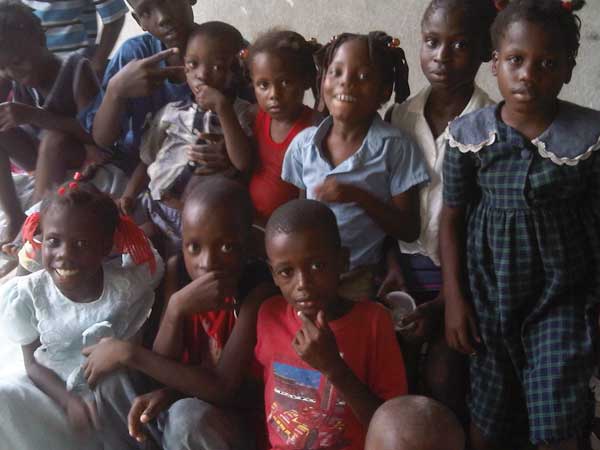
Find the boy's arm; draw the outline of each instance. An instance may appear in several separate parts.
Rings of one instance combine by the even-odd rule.
[[[131,215],[133,212],[135,201],[139,194],[148,186],[149,180],[147,173],[147,165],[140,161],[131,176],[122,195],[118,201],[118,205],[121,212],[126,215]]]
[[[226,404],[231,401],[242,380],[251,359],[256,339],[256,318],[261,301],[272,293],[272,286],[259,286],[246,298],[238,319],[230,337],[225,346],[216,368],[212,369],[197,365],[191,365],[163,356],[131,343],[111,338],[102,340],[99,344],[87,348],[82,352],[89,358],[84,367],[87,381],[92,386],[105,374],[120,366],[128,367],[142,372],[169,387],[186,395],[200,398],[211,403]]]
[[[25,369],[28,376],[34,384],[38,388],[47,395],[60,406],[67,416],[72,426],[79,429],[88,429],[93,426],[97,426],[97,421],[94,407],[87,403],[80,397],[68,391],[64,381],[53,371],[37,362],[34,356],[35,350],[41,345],[39,339],[30,344],[22,346],[22,351]]]
[[[121,135],[122,117],[126,110],[127,99],[151,95],[166,79],[173,75],[179,74],[183,70],[180,66],[158,67],[160,62],[178,53],[178,49],[170,48],[143,59],[134,59],[130,61],[109,80],[102,102],[95,115],[93,125],[93,136],[96,143],[102,147],[110,147]]]
[[[93,56],[90,62],[96,74],[101,78],[111,53],[116,43],[125,22],[125,13],[123,16],[111,22],[103,24],[99,41]]]
[[[198,89],[195,93],[196,102],[205,110],[212,110],[216,112],[219,118],[224,137],[225,145],[229,158],[234,167],[240,171],[245,172],[250,170],[252,161],[253,153],[251,139],[244,133],[234,109],[232,102],[217,90],[205,85]]]
[[[299,314],[303,324],[292,344],[299,356],[308,364],[323,374],[342,395],[361,424],[367,427],[376,409],[383,403],[382,399],[373,393],[370,388],[357,377],[340,355],[333,331],[329,327],[324,314],[321,310],[314,322],[304,314]]]
[[[334,176],[330,176],[319,186],[315,188],[315,194],[318,200],[329,203],[348,203],[353,202],[363,209],[376,224],[387,234],[405,242],[412,242],[418,238],[420,231],[420,224],[418,187],[414,186],[404,192],[393,197],[390,203],[384,202],[369,192],[354,185],[338,182]]]

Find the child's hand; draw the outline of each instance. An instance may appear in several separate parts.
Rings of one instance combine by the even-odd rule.
[[[323,183],[315,187],[314,192],[317,200],[328,203],[346,203],[355,202],[357,197],[357,191],[359,188],[350,184],[340,183],[337,181],[335,177],[328,177]]]
[[[335,337],[327,322],[323,311],[319,311],[316,318],[316,322],[314,322],[307,316],[299,311],[298,315],[303,323],[302,327],[298,332],[293,340],[292,344],[296,352],[301,359],[312,367],[328,377],[331,373],[336,373],[343,364],[336,341]]]
[[[142,431],[142,426],[156,418],[162,412],[168,409],[174,402],[176,398],[172,390],[168,388],[163,388],[135,398],[130,409],[128,416],[128,426],[129,434],[139,442],[145,441],[146,436]]]
[[[123,215],[130,216],[134,213],[135,201],[132,197],[127,196],[123,196],[115,201],[120,213]]]
[[[20,103],[2,103],[0,106],[0,132],[4,132],[23,124],[28,124],[32,122],[34,116],[37,112],[38,108],[32,107],[32,106]]]
[[[114,86],[117,96],[121,98],[133,98],[149,96],[160,87],[165,80],[170,77],[179,75],[184,73],[184,66],[179,66],[159,67],[159,63],[178,53],[178,49],[174,48],[170,48],[143,59],[135,59],[126,64],[121,70],[114,75],[110,82],[110,86]]]
[[[193,172],[197,175],[209,175],[229,169],[232,165],[227,154],[224,142],[223,135],[219,135],[204,133],[199,133],[198,138],[207,142],[207,144],[202,144],[192,145],[187,148],[187,158],[192,161],[196,162],[200,166]]]
[[[100,426],[95,404],[95,403],[86,401],[77,395],[69,393],[69,397],[66,403],[65,410],[69,422],[74,429],[80,432],[86,432],[94,429],[99,430]]]
[[[377,293],[377,298],[383,298],[387,294],[394,291],[406,291],[406,285],[404,276],[399,266],[397,267],[391,267],[388,269],[384,278]]]
[[[224,272],[212,271],[203,274],[181,289],[174,294],[175,297],[172,303],[180,316],[189,316],[195,314],[227,309],[232,309],[234,304],[225,302],[225,298],[234,296],[236,292],[236,284],[234,279],[228,274]]]
[[[409,337],[416,337],[428,339],[431,337],[432,333],[436,327],[436,324],[440,324],[443,319],[443,311],[444,305],[442,300],[438,298],[436,299],[419,305],[414,311],[403,318],[400,325],[404,328],[402,334]]]
[[[98,344],[87,347],[82,350],[82,354],[87,357],[87,361],[84,363],[83,367],[86,380],[91,388],[94,388],[100,378],[118,369],[128,357],[131,352],[131,348],[129,343],[113,338],[102,338]]]
[[[446,340],[449,346],[457,351],[468,355],[472,355],[476,354],[476,346],[482,342],[478,332],[475,314],[471,305],[462,297],[457,298],[447,298],[445,308],[445,328]]]
[[[204,110],[208,110],[216,112],[218,114],[222,107],[227,101],[226,97],[218,90],[214,88],[207,85],[202,85],[194,90],[195,100],[198,105]]]

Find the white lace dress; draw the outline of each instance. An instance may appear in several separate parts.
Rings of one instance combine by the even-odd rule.
[[[92,394],[82,380],[81,366],[84,361],[81,351],[84,346],[93,344],[103,337],[114,336],[124,340],[133,338],[149,316],[154,300],[154,291],[164,272],[164,266],[156,253],[157,269],[152,275],[146,265],[136,266],[129,256],[115,258],[103,264],[104,276],[103,292],[97,300],[89,303],[76,303],[67,298],[57,289],[48,273],[43,270],[24,277],[17,277],[4,284],[0,290],[0,323],[6,335],[20,345],[26,345],[39,338],[41,345],[35,352],[35,357],[38,362],[56,372],[66,383],[68,389],[75,390],[85,398]],[[46,450],[91,449],[102,448],[94,435],[78,435],[73,432],[62,409],[51,399],[36,387],[27,376],[0,380],[0,440],[2,448],[29,450]]]

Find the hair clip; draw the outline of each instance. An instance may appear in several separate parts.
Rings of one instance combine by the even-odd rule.
[[[562,8],[569,12],[572,12],[573,8],[573,4],[572,0],[561,0],[561,4]]]
[[[69,189],[73,190],[77,188],[78,188],[78,183],[74,181],[68,184]]]
[[[400,46],[400,39],[396,38],[393,38],[388,42],[387,46],[390,48],[399,48]]]
[[[64,187],[59,187],[57,191],[57,192],[59,196],[63,196],[66,192],[66,188]]]
[[[82,174],[79,172],[75,172],[73,176],[73,180],[78,181],[80,181],[82,178]]]
[[[239,55],[239,57],[243,60],[247,59],[248,55],[249,52],[247,48],[243,48],[245,49],[240,50]]]

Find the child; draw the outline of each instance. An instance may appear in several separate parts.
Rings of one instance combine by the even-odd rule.
[[[271,284],[259,284],[266,276],[259,266],[246,264],[246,250],[253,218],[252,205],[246,189],[236,182],[220,177],[200,181],[186,196],[182,217],[183,233],[183,246],[181,253],[169,259],[165,284],[166,296],[169,300],[154,345],[154,352],[112,338],[83,351],[88,355],[88,382],[95,384],[107,373],[121,366],[138,370],[163,383],[167,387],[135,399],[128,393],[122,394],[132,403],[130,416],[139,419],[143,412],[147,415],[144,422],[164,411],[158,418],[157,424],[149,424],[150,435],[166,449],[213,449],[218,450],[251,448],[251,439],[244,435],[245,427],[239,412],[230,407],[220,409],[212,405],[215,400],[213,382],[198,378],[198,373],[225,363],[225,371],[231,376],[241,378],[243,365],[234,373],[226,367],[238,364],[239,357],[226,363],[221,356],[224,346],[230,340],[247,333],[248,326],[255,327],[257,302],[272,294]],[[247,353],[251,352],[252,343],[252,339],[248,345]],[[125,418],[130,404],[121,414]],[[237,321],[234,309],[239,312]],[[208,395],[200,395],[204,391],[208,391]],[[141,438],[133,430],[132,435]]]
[[[198,141],[196,128],[209,120],[211,128],[222,133],[228,157],[236,170],[243,172],[249,168],[252,152],[250,146],[251,125],[250,103],[235,97],[235,73],[240,71],[238,56],[243,44],[243,38],[237,29],[225,23],[214,21],[195,26],[190,33],[184,59],[187,83],[193,94],[182,100],[168,104],[155,115],[149,128],[144,135],[140,151],[141,162],[130,181],[120,202],[123,212],[127,213],[137,196],[145,187],[148,177],[150,196],[143,199],[143,206],[149,218],[168,240],[167,254],[171,255],[180,247],[181,233],[181,195],[191,176],[205,174],[202,157],[190,148]],[[197,164],[193,169],[189,167],[190,160]],[[147,171],[147,176],[137,177]],[[235,176],[230,172],[224,172],[230,176]]]
[[[407,241],[416,239],[419,229],[417,186],[429,179],[419,150],[408,136],[383,121],[377,113],[379,107],[390,97],[392,90],[407,92],[406,68],[401,49],[393,47],[393,40],[383,33],[377,32],[366,35],[343,34],[334,38],[323,50],[320,71],[323,75],[321,95],[330,114],[319,126],[306,129],[294,138],[284,159],[282,178],[307,193],[306,198],[321,200],[331,207],[338,221],[343,245],[350,249],[350,273],[345,275],[343,295],[353,298],[372,297],[375,292],[373,278],[374,268],[382,258],[382,246],[386,234]]]
[[[50,186],[63,181],[67,169],[80,168],[86,157],[85,145],[93,144],[91,137],[78,122],[76,115],[91,103],[98,90],[95,75],[87,59],[79,52],[62,61],[49,51],[39,19],[25,6],[15,3],[0,5],[0,72],[13,81],[11,101],[0,104],[0,208],[7,218],[7,225],[0,238],[0,247],[15,238],[25,218],[12,180],[10,163],[11,159],[22,168],[29,171],[36,169],[36,185],[33,202],[39,201]]]
[[[590,420],[591,405],[588,384],[594,365],[592,331],[596,329],[596,307],[600,246],[597,233],[600,160],[594,150],[600,149],[600,113],[556,99],[563,85],[570,81],[579,45],[579,19],[573,14],[584,2],[515,0],[499,13],[492,27],[494,51],[492,65],[504,101],[455,120],[449,127],[449,141],[444,164],[444,203],[441,222],[441,243],[446,309],[446,336],[450,347],[471,355],[471,438],[474,449],[513,448],[507,437],[526,438],[539,448],[575,449]],[[463,275],[468,275],[469,286],[463,284]],[[461,258],[466,245],[467,262]]]
[[[456,117],[492,104],[489,96],[476,85],[475,78],[481,64],[491,58],[491,44],[490,27],[497,13],[494,3],[490,0],[432,0],[426,8],[421,24],[422,42],[420,52],[421,69],[430,85],[404,103],[394,105],[388,112],[391,123],[406,132],[419,144],[426,162],[431,182],[419,188],[421,227],[420,237],[412,243],[400,241],[401,265],[406,268],[405,275],[408,291],[417,301],[418,309],[403,320],[403,327],[414,327],[402,335],[409,335],[402,346],[412,387],[416,385],[417,372],[416,367],[423,338],[430,342],[425,368],[425,387],[434,397],[449,406],[462,418],[466,417],[464,402],[466,395],[466,365],[464,359],[446,347],[443,330],[443,300],[439,295],[441,288],[441,275],[439,255],[439,223],[442,206],[442,166],[446,141],[447,124]]]
[[[335,216],[327,206],[313,200],[295,200],[280,207],[270,218],[265,233],[267,255],[275,283],[283,295],[271,298],[262,305],[258,317],[255,356],[263,371],[265,407],[270,444],[272,448],[336,448],[363,449],[366,430],[372,415],[383,400],[406,393],[406,382],[403,363],[389,315],[380,305],[372,302],[350,302],[337,295],[339,277],[345,267],[347,254],[342,247]]]
[[[461,424],[448,408],[440,403],[430,398],[418,396],[402,396],[387,401],[377,409],[370,424],[366,439],[365,450],[465,450],[465,436]]]
[[[44,200],[40,213],[30,216],[24,226],[23,237],[36,246],[33,236],[39,224],[42,234],[41,251],[45,270],[8,280],[0,292],[0,314],[6,334],[21,345],[27,376],[14,380],[3,380],[0,389],[0,433],[7,448],[24,449],[92,449],[103,443],[112,448],[125,448],[119,445],[128,436],[113,427],[112,407],[122,399],[109,395],[102,385],[90,391],[84,379],[82,348],[110,335],[128,341],[136,335],[148,317],[154,301],[154,291],[163,273],[163,266],[141,231],[129,220],[120,217],[111,198],[86,183],[70,182]],[[117,252],[131,254],[107,261],[113,246]],[[129,384],[127,378],[122,374],[109,382]],[[24,430],[25,423],[33,425]],[[102,433],[92,431],[101,427]]]
[[[298,196],[298,188],[281,180],[281,172],[284,155],[291,141],[299,132],[313,124],[316,117],[314,111],[303,104],[304,94],[307,89],[314,86],[316,81],[316,69],[313,59],[313,55],[318,46],[292,31],[276,30],[265,33],[254,42],[249,49],[247,61],[259,108],[254,124],[254,135],[257,142],[258,154],[256,165],[249,183],[249,189],[257,215],[256,222],[263,227],[271,214],[277,207]]]

